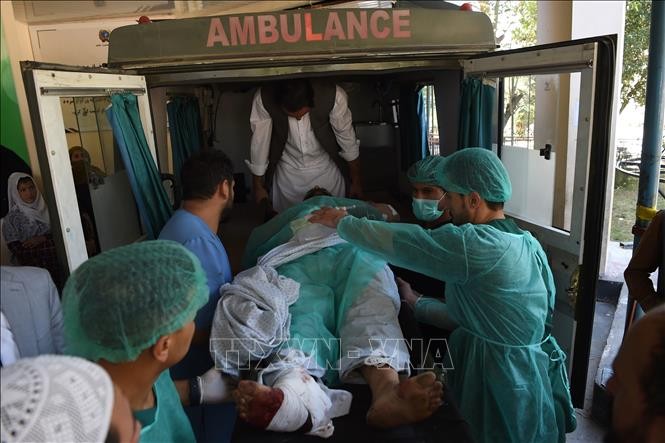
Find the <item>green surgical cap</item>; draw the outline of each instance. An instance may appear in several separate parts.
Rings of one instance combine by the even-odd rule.
[[[181,245],[172,241],[157,240],[136,243],[112,249],[88,260],[71,274],[63,291],[64,329],[69,353],[95,361],[102,359],[117,363],[135,360],[142,351],[155,344],[160,337],[178,330],[194,319],[196,312],[207,302],[209,294],[205,274],[197,258]]]
[[[445,158],[438,155],[431,155],[415,163],[408,169],[407,174],[408,178],[412,184],[415,183],[425,184],[443,187],[440,174]]]
[[[511,182],[507,172],[501,161],[492,151],[482,148],[465,148],[445,158],[439,173],[439,181],[445,190],[465,195],[475,191],[487,202],[506,202],[510,199],[512,192]]]

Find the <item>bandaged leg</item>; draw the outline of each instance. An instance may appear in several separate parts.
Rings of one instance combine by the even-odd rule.
[[[279,377],[271,387],[248,381],[241,381],[235,395],[240,417],[252,425],[272,431],[289,432],[300,430],[310,419],[312,428],[306,433],[326,438],[330,436],[334,430],[330,416],[331,402],[328,396],[311,376],[302,368],[292,368]]]

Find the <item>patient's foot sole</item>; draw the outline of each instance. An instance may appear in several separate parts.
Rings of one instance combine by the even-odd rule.
[[[278,388],[273,388],[251,381],[244,380],[239,383],[237,388],[233,394],[238,412],[239,416],[251,425],[264,429],[268,426],[279,409],[282,404],[284,397],[283,391]]]
[[[369,425],[381,428],[389,428],[417,422],[425,419],[432,415],[441,404],[443,392],[441,383],[437,381],[434,372],[428,372],[402,381],[398,384],[374,396],[372,403],[367,415],[367,421]]]

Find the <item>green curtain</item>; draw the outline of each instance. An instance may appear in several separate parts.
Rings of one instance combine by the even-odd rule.
[[[483,83],[479,78],[467,77],[462,84],[462,92],[460,118],[459,138],[458,149],[470,147],[482,147],[488,149],[492,149],[492,119],[495,103],[495,87]]]
[[[155,239],[172,214],[172,209],[167,195],[162,184],[161,177],[150,151],[140,119],[137,100],[136,96],[129,94],[112,94],[111,99],[112,106],[107,109],[106,114],[113,129],[113,134],[128,174],[130,183],[137,205],[138,209],[149,239]]]
[[[179,179],[181,169],[184,163],[191,155],[200,150],[202,145],[201,130],[201,122],[199,106],[197,98],[193,97],[173,97],[167,105],[167,111],[168,115],[174,166],[174,175]]]
[[[426,109],[422,92],[422,86],[418,86],[414,83],[409,83],[401,86],[400,91],[399,102],[400,106],[399,111],[400,120],[401,162],[402,170],[405,171],[414,163],[428,155],[428,122]]]

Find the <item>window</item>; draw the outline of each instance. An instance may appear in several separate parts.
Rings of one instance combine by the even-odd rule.
[[[535,130],[536,80],[534,76],[505,77],[504,92],[504,115],[503,140],[505,145],[518,148],[534,149]]]

